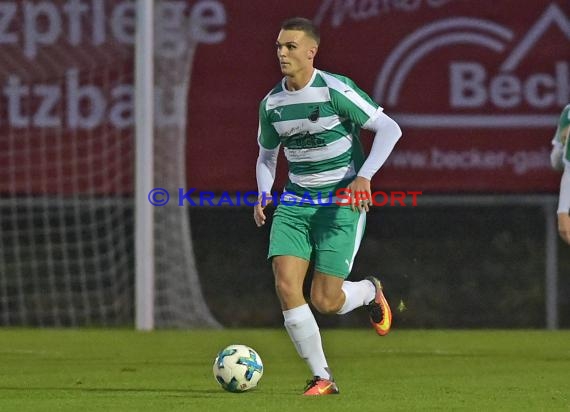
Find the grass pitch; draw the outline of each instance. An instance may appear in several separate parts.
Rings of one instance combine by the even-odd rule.
[[[148,333],[125,330],[58,330],[0,329],[0,411],[9,411],[196,411],[200,412],[235,411],[399,411],[453,410],[548,411],[570,410],[570,332],[520,331],[394,331],[387,337],[377,337],[372,330],[323,330],[324,346],[341,391],[339,396],[308,398],[300,395],[310,372],[296,354],[284,330],[272,329],[205,331],[160,331]],[[240,394],[225,393],[213,378],[212,363],[218,350],[232,343],[244,343],[257,349],[264,363],[265,371],[258,388],[253,391]]]

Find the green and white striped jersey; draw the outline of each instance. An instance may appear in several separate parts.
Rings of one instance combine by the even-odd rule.
[[[259,117],[258,142],[264,149],[273,149],[282,144],[289,168],[289,179],[284,191],[300,196],[308,194],[313,197],[320,194],[325,196],[347,186],[357,174],[365,159],[359,135],[361,127],[368,122],[373,122],[382,109],[349,78],[315,69],[312,78],[302,90],[289,91],[284,87],[285,78],[270,91],[260,104]]]
[[[570,163],[570,145],[568,141],[570,132],[570,104],[568,104],[563,110],[560,116],[557,128],[553,140],[553,145],[558,145],[564,147],[563,155],[563,159],[566,164]]]

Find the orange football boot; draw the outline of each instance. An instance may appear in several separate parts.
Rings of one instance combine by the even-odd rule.
[[[325,379],[315,376],[312,380],[308,381],[303,395],[316,396],[326,395],[339,394],[339,389],[334,380],[329,380]]]
[[[370,302],[367,306],[370,318],[370,321],[375,330],[378,335],[383,336],[387,335],[390,331],[392,320],[392,313],[389,305],[383,293],[381,282],[376,277],[370,276],[365,278],[374,284],[376,291],[375,299]]]

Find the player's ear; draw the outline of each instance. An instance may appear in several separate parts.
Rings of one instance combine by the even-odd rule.
[[[316,45],[312,47],[308,50],[308,58],[309,60],[313,60],[316,55],[318,50],[318,46]]]

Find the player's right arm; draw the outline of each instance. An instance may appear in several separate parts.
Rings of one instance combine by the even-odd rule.
[[[557,213],[558,219],[558,229],[560,237],[567,243],[570,244],[570,156],[570,144],[569,140],[570,128],[570,104],[564,108],[560,117],[556,134],[553,141],[557,141],[563,146],[561,155],[564,171],[561,180],[560,185],[558,209]]]
[[[570,244],[570,172],[570,161],[564,160],[564,172],[563,172],[560,184],[559,199],[557,214],[558,218],[558,229],[560,237],[567,243]]]
[[[569,213],[570,209],[570,167],[567,163],[561,179],[558,210],[558,230],[561,237],[566,243],[570,244],[570,217]]]
[[[256,165],[256,175],[258,190],[258,200],[254,207],[254,220],[258,227],[259,227],[265,224],[266,218],[264,211],[265,207],[271,202],[271,190],[275,177],[278,153],[279,148],[271,149],[264,149],[260,144],[259,153]]]
[[[264,212],[265,207],[271,202],[271,189],[274,183],[280,142],[278,134],[267,118],[267,112],[265,108],[265,98],[260,105],[259,112],[258,140],[259,152],[256,164],[256,176],[258,192],[258,200],[254,208],[253,214],[255,223],[259,227],[265,224],[266,220],[266,216]]]
[[[558,171],[562,171],[564,166],[563,161],[563,146],[559,144],[554,139],[552,142],[552,147],[553,145],[550,155],[550,159],[551,165],[553,169]]]
[[[562,112],[560,116],[556,132],[552,140],[552,149],[550,155],[551,166],[556,170],[562,171],[564,167],[563,159],[565,146],[570,130],[570,105],[567,105]]]

